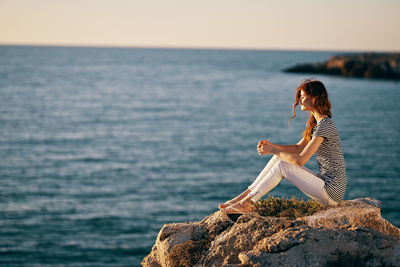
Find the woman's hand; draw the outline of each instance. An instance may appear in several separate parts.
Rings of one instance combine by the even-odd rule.
[[[266,144],[273,144],[271,142],[266,139],[262,140],[260,140],[257,145],[257,147],[258,149],[261,145]]]
[[[257,145],[257,150],[259,155],[263,155],[272,154],[273,148],[274,145],[270,142],[268,140],[264,139],[264,140],[259,141]]]

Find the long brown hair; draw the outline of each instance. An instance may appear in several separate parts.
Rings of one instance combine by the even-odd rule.
[[[330,118],[332,118],[331,109],[331,104],[328,98],[328,94],[326,89],[322,82],[314,79],[304,79],[295,91],[295,99],[293,105],[293,111],[292,109],[293,116],[289,120],[289,121],[295,117],[296,117],[295,110],[296,106],[300,103],[301,89],[309,97],[312,99],[312,104],[315,109],[322,115],[326,115]],[[305,131],[303,132],[303,136],[308,143],[311,139],[311,134],[312,130],[317,123],[315,118],[311,112],[309,118],[306,124]]]

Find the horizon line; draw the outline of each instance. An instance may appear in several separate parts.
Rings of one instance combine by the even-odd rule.
[[[309,48],[279,48],[273,47],[269,48],[251,47],[234,47],[212,46],[189,46],[181,45],[183,46],[161,45],[132,45],[110,44],[71,44],[65,43],[63,44],[57,43],[8,43],[6,42],[2,43],[0,41],[0,46],[28,46],[51,47],[70,47],[93,48],[128,48],[169,49],[176,49],[203,50],[234,50],[257,51],[304,51],[327,52],[360,52],[393,53],[399,53],[400,50],[374,50],[372,49],[368,50],[344,49],[315,49]]]

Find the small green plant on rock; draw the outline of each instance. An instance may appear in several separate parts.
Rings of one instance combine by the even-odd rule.
[[[257,212],[262,216],[283,217],[287,217],[290,219],[295,219],[299,217],[308,216],[326,208],[324,207],[315,200],[309,199],[306,202],[302,199],[296,199],[293,195],[290,199],[283,197],[281,198],[268,195],[267,199],[262,199],[258,200],[255,204]]]

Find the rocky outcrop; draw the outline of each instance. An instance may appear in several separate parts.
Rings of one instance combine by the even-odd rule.
[[[283,70],[285,72],[308,73],[316,73],[338,75],[352,77],[374,78],[383,79],[400,79],[400,53],[357,53],[353,54],[346,54],[331,56],[328,61],[314,63],[298,64]]]
[[[301,217],[293,220],[286,218],[264,217],[255,212],[240,216],[235,222],[225,215],[218,211],[197,222],[174,223],[164,225],[160,231],[150,254],[143,259],[142,266],[400,266],[400,229],[396,227],[381,217],[379,201],[368,198],[341,201],[338,206],[320,211],[311,216]]]

